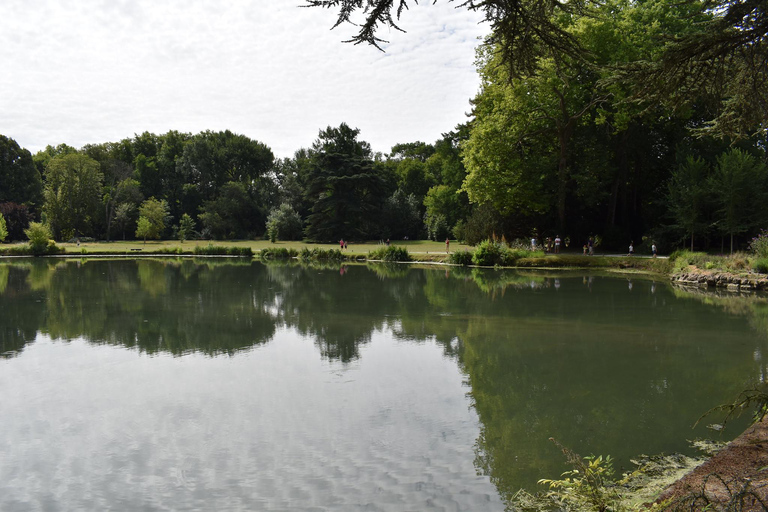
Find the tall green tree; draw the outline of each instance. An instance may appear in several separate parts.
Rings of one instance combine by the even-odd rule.
[[[422,210],[421,203],[414,194],[407,194],[403,189],[399,188],[386,200],[383,208],[382,223],[385,229],[381,234],[381,238],[404,239],[402,238],[417,239],[422,238],[424,231],[424,225],[421,212]]]
[[[257,233],[261,235],[264,231],[264,215],[257,202],[251,193],[252,189],[241,182],[231,181],[221,185],[217,198],[205,202],[198,217],[201,223],[204,236],[219,239],[225,239],[246,238]]]
[[[283,203],[280,207],[273,209],[269,214],[266,225],[267,229],[267,235],[271,241],[284,240],[301,240],[303,235],[302,220],[298,213],[287,203]]]
[[[686,162],[678,167],[673,173],[667,186],[667,199],[670,211],[677,225],[690,235],[690,249],[693,250],[695,234],[704,230],[707,226],[705,213],[706,211],[709,191],[708,184],[709,167],[703,159],[699,158],[689,157]]]
[[[53,158],[46,167],[44,195],[45,199],[44,212],[53,235],[56,240],[68,239],[77,236],[95,236],[94,227],[100,213],[103,176],[98,163],[84,154],[70,153]]]
[[[663,32],[659,42],[662,49],[656,56],[624,59],[624,76],[632,85],[635,95],[655,102],[664,101],[677,106],[694,104],[706,96],[714,98],[717,115],[707,127],[717,133],[737,137],[763,130],[768,120],[768,84],[766,66],[768,59],[768,11],[763,0],[685,0],[681,2],[659,2],[645,0],[641,2],[625,2],[621,8],[635,6],[657,17],[669,9],[675,18],[693,29],[682,35],[674,31]],[[589,62],[594,58],[594,49],[588,47],[563,24],[561,20],[582,17],[596,19],[612,12],[605,9],[606,3],[598,0],[563,2],[556,0],[466,0],[459,6],[482,12],[492,28],[487,43],[498,48],[501,58],[513,77],[536,74],[541,53],[555,53],[576,61]],[[308,6],[338,9],[336,26],[349,22],[359,27],[358,33],[349,42],[370,44],[379,47],[384,41],[376,35],[382,25],[399,30],[398,19],[408,8],[409,0],[305,0]],[[651,33],[661,26],[657,23],[644,26]]]
[[[219,132],[206,131],[192,137],[184,146],[183,153],[178,159],[177,164],[186,182],[196,187],[203,201],[214,199],[220,187],[229,182],[239,182],[246,185],[265,180],[274,163],[274,156],[270,148],[264,144],[242,135],[235,134],[229,131]]]
[[[36,209],[41,206],[43,189],[41,176],[34,164],[32,156],[28,150],[21,148],[14,139],[0,135],[0,203],[11,202],[28,205]]]
[[[184,213],[181,218],[179,222],[177,234],[179,239],[182,243],[186,240],[192,237],[195,231],[195,222],[193,218],[188,214]]]
[[[6,222],[4,217],[0,213],[0,242],[4,242],[6,239],[8,235],[8,231]]]
[[[312,148],[312,165],[307,185],[307,198],[313,205],[306,229],[308,237],[315,240],[331,241],[341,239],[364,239],[376,235],[378,228],[377,216],[380,212],[384,199],[385,184],[382,176],[377,173],[375,169],[370,146],[367,142],[358,140],[359,130],[350,128],[345,122],[337,128],[329,127],[321,131]]]
[[[734,249],[734,236],[745,232],[758,226],[768,218],[766,204],[766,187],[768,183],[768,170],[765,164],[745,151],[738,149],[732,149],[718,157],[716,167],[709,182],[717,209],[717,223],[722,233],[729,236],[731,254]]]
[[[139,219],[137,225],[136,236],[144,239],[145,243],[147,238],[156,239],[161,238],[169,220],[169,210],[167,201],[154,198],[149,198],[142,203],[139,209]]]

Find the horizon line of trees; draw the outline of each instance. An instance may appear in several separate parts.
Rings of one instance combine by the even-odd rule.
[[[293,158],[275,159],[267,145],[230,132],[204,132],[194,136],[173,131],[158,136],[147,132],[116,143],[89,145],[77,150],[66,145],[50,146],[34,155],[0,134],[0,209],[8,240],[26,240],[24,232],[32,221],[44,222],[57,242],[79,239],[229,239],[260,238],[321,241],[383,239],[455,238],[473,244],[496,235],[510,239],[561,234],[556,200],[542,187],[526,198],[511,197],[536,183],[507,187],[500,171],[489,185],[473,186],[471,172],[479,168],[471,160],[472,122],[461,125],[433,144],[420,142],[397,144],[388,155],[374,154],[368,143],[359,139],[359,131],[344,124],[322,130],[312,146],[296,152]],[[651,191],[655,198],[628,212],[627,191],[592,182],[593,196],[583,195],[587,203],[566,211],[579,213],[564,233],[574,241],[598,234],[606,247],[623,247],[628,240],[642,241],[646,236],[671,247],[737,249],[768,223],[766,156],[754,148],[727,147],[721,140],[714,152],[712,140],[708,151],[693,151],[680,143],[660,164],[668,167],[650,171],[648,181],[628,184]],[[578,203],[581,194],[577,187],[568,204]],[[470,198],[485,193],[491,194],[473,203]],[[610,151],[610,146],[592,150]],[[695,146],[696,138],[685,140]],[[607,216],[606,206],[615,213]]]

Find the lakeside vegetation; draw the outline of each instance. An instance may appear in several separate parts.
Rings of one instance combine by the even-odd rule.
[[[377,241],[351,243],[342,251],[337,244],[310,243],[294,241],[273,243],[267,240],[238,240],[215,243],[203,241],[155,240],[144,243],[140,241],[112,242],[89,242],[42,245],[43,249],[37,249],[30,243],[4,244],[0,247],[0,256],[58,255],[63,256],[121,256],[142,257],[154,255],[172,255],[183,256],[206,255],[257,257],[264,259],[298,259],[303,261],[322,260],[341,262],[352,261],[427,262],[454,265],[505,268],[562,268],[615,269],[673,276],[685,273],[723,273],[736,276],[765,277],[766,271],[764,264],[768,247],[765,236],[761,235],[754,240],[750,252],[741,252],[730,255],[719,255],[683,250],[673,252],[669,257],[654,258],[649,256],[601,255],[588,256],[572,252],[552,254],[523,247],[522,242],[509,244],[505,242],[489,240],[474,246],[452,242],[450,251],[446,252],[444,243],[425,240],[400,242],[388,246]]]

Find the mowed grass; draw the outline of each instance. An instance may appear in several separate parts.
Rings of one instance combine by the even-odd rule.
[[[141,241],[81,242],[79,246],[73,243],[58,243],[57,245],[64,248],[68,254],[142,253],[162,252],[181,249],[185,253],[194,251],[196,246],[205,247],[209,245],[234,247],[249,247],[255,252],[268,248],[285,248],[300,251],[304,248],[333,249],[339,249],[339,243],[314,243],[298,241],[280,241],[272,243],[268,240],[190,240],[183,242],[176,240],[149,240],[145,243]],[[394,245],[405,247],[411,254],[445,254],[445,243],[426,240],[400,240],[391,242]],[[367,241],[363,242],[349,242],[346,253],[364,255],[382,245],[379,241]],[[461,250],[473,250],[472,246],[465,245],[455,241],[450,242],[450,252]]]

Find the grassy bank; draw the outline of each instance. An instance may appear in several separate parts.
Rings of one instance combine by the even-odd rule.
[[[193,254],[196,247],[205,247],[209,245],[244,248],[249,248],[256,254],[265,249],[275,249],[282,248],[299,252],[306,248],[310,250],[314,249],[325,250],[339,249],[339,243],[312,243],[297,241],[280,241],[273,243],[267,240],[234,240],[218,241],[196,240],[182,242],[177,240],[146,241],[146,243],[138,241],[83,242],[79,245],[72,243],[58,243],[57,246],[64,249],[64,254],[170,254]],[[409,241],[398,241],[392,244],[406,248],[409,253],[417,255],[426,260],[437,259],[446,255],[445,243],[426,240]],[[349,242],[347,249],[342,253],[355,256],[364,255],[383,246],[379,241],[367,241],[363,242]],[[26,247],[27,243],[0,244],[0,253],[5,253]],[[450,245],[451,252],[458,250],[471,250],[472,247],[452,241]]]
[[[570,269],[578,268],[644,272],[672,276],[684,273],[723,273],[741,276],[753,276],[768,270],[759,256],[743,253],[726,256],[677,250],[667,258],[652,258],[645,256],[604,255],[586,256],[576,252],[553,254],[517,248],[510,248],[498,242],[484,242],[476,246],[470,246],[454,241],[450,242],[450,251],[446,252],[445,243],[426,240],[400,241],[391,244],[390,251],[379,241],[350,242],[345,250],[339,250],[339,243],[312,243],[296,241],[271,242],[267,240],[187,241],[162,240],[158,241],[126,241],[67,243],[56,244],[56,250],[62,255],[134,255],[223,255],[250,256],[286,254],[296,258],[299,254],[336,252],[344,256],[337,259],[358,261],[387,259],[383,255],[397,250],[408,256],[399,261],[429,262],[488,267]],[[28,243],[0,244],[0,255],[10,256],[31,255]]]

